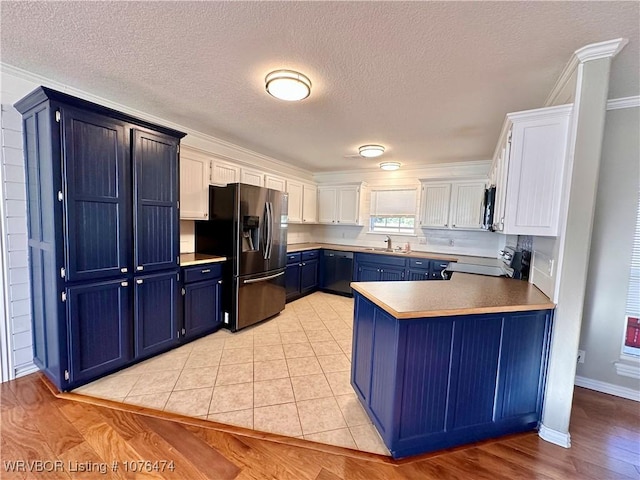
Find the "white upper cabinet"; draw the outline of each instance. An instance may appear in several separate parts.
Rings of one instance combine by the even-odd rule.
[[[421,191],[421,206],[420,227],[425,228],[447,228],[449,225],[449,214],[451,194],[451,183],[424,182],[422,186]]]
[[[463,229],[467,230],[476,229],[481,229],[482,225],[484,210],[484,194],[486,187],[486,181],[479,182],[475,182],[453,183],[451,191],[450,223],[452,229]]]
[[[332,185],[322,185],[318,187],[318,222],[326,224],[362,225],[362,205],[364,184],[358,183],[356,184]]]
[[[559,230],[560,210],[566,164],[570,121],[573,108],[571,104],[516,113],[508,114],[503,130],[502,141],[499,145],[494,160],[497,166],[496,191],[498,198],[495,223],[496,230],[508,234],[550,236],[556,236]],[[501,189],[504,197],[498,196]]]
[[[289,195],[288,202],[288,213],[289,223],[317,223],[317,188],[313,185],[295,181],[286,180],[286,190]]]
[[[203,220],[208,218],[208,195],[210,162],[209,158],[183,147],[180,156],[180,219],[185,220]]]
[[[318,191],[315,185],[308,184],[304,183],[303,186],[303,207],[302,212],[303,214],[302,219],[303,223],[317,223],[318,219],[318,209],[317,204],[318,200],[317,197]]]
[[[302,223],[303,197],[303,185],[298,182],[287,180],[286,183],[286,191],[288,194],[288,219],[289,223]]]
[[[286,191],[286,182],[284,178],[280,177],[274,175],[266,174],[264,178],[264,186],[271,189],[278,190],[284,192]]]
[[[232,183],[236,183],[240,181],[240,167],[228,162],[214,158],[211,161],[211,170],[210,183],[213,185],[223,186]]]
[[[484,205],[484,194],[486,187],[486,180],[474,180],[468,181],[443,182],[439,181],[423,181],[421,191],[421,205],[420,228],[443,228],[463,230],[470,230],[481,229]]]
[[[246,184],[262,187],[264,186],[264,173],[258,170],[242,167],[240,174],[240,182]]]

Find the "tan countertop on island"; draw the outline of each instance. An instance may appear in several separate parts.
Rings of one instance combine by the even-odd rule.
[[[492,277],[460,273],[455,273],[449,281],[359,282],[351,283],[352,288],[394,317],[400,319],[507,312],[542,310],[555,308],[555,304],[533,285],[523,281],[500,277]]]
[[[185,267],[203,264],[213,263],[226,261],[228,259],[225,257],[205,254],[195,253],[181,253],[180,256],[180,266]]]

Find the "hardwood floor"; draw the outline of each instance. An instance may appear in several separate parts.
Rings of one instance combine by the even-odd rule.
[[[153,478],[210,480],[253,479],[297,480],[486,479],[596,479],[601,480],[640,479],[640,405],[635,402],[576,387],[571,428],[573,448],[565,449],[543,441],[533,432],[397,461],[381,456],[259,432],[107,401],[99,401],[72,394],[54,395],[39,373],[1,384],[0,479],[104,479]]]

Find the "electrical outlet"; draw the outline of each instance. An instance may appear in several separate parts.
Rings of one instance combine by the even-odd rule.
[[[455,240],[451,239],[449,241],[449,246],[453,246],[452,247],[454,246],[454,241]]]
[[[344,240],[345,236],[345,232],[342,232],[342,237]]]
[[[585,351],[583,350],[578,350],[577,361],[577,363],[582,363],[582,365],[585,361]]]
[[[424,245],[428,242],[426,242],[426,237],[419,237],[418,242],[420,244]]]

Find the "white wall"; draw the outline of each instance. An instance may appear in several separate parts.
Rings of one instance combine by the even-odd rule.
[[[586,351],[585,364],[578,364],[576,372],[582,384],[600,382],[640,392],[640,380],[618,375],[614,363],[620,360],[621,343],[623,336],[625,310],[640,180],[640,107],[611,110],[607,111],[600,175],[598,186],[581,336],[579,348]]]
[[[0,123],[2,134],[1,182],[2,194],[2,244],[4,296],[4,316],[3,329],[7,351],[3,352],[3,361],[7,361],[8,377],[12,378],[36,371],[33,363],[32,346],[30,292],[28,268],[25,182],[21,116],[11,105],[36,86],[28,82],[18,82],[3,75],[2,79]]]

